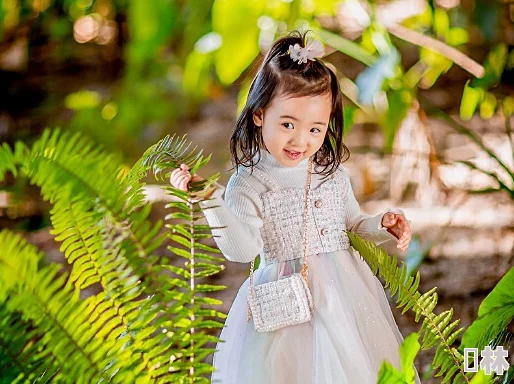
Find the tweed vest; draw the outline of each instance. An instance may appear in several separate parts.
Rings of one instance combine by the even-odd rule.
[[[263,205],[261,235],[263,240],[263,257],[266,265],[303,257],[304,209],[306,192],[304,188],[279,188],[276,183],[255,167],[253,173],[266,184],[270,185],[272,189],[259,195]],[[345,221],[349,186],[347,180],[339,170],[326,179],[316,188],[310,187],[310,199],[307,255],[312,255],[350,248],[349,240],[345,232],[346,226]]]

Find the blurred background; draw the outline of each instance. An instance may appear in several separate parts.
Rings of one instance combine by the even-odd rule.
[[[47,126],[84,133],[108,151],[118,153],[130,167],[146,149],[168,134],[187,134],[187,138],[213,158],[201,172],[204,177],[220,171],[222,184],[232,174],[228,143],[237,113],[245,99],[247,90],[264,54],[274,40],[292,29],[309,30],[326,45],[326,61],[337,71],[345,98],[346,143],[352,154],[346,165],[363,212],[373,214],[395,205],[405,210],[415,235],[408,251],[401,256],[412,270],[421,270],[421,291],[437,286],[441,310],[453,307],[465,327],[476,317],[480,302],[514,263],[514,138],[512,131],[514,107],[514,2],[478,0],[400,0],[396,1],[318,0],[0,0],[0,141],[12,145],[18,140],[31,144]],[[49,233],[48,206],[26,180],[7,178],[0,191],[0,226],[27,231],[27,238],[46,252],[51,260],[64,260],[53,237]],[[239,287],[248,274],[248,265],[227,262],[226,270],[215,277],[215,282],[229,287],[218,294],[227,312]],[[418,328],[411,316],[394,314],[404,336]],[[165,217],[160,195],[148,184],[149,198],[155,201],[154,218]],[[432,354],[423,350],[416,361],[421,374],[427,370]],[[390,253],[397,253],[394,244],[385,244]]]

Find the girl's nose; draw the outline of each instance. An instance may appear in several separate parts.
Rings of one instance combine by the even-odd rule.
[[[305,136],[302,132],[298,133],[291,138],[291,144],[298,146],[303,146],[306,142]]]

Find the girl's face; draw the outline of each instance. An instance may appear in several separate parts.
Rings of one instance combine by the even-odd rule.
[[[265,147],[280,164],[287,167],[292,167],[316,153],[322,146],[327,131],[331,113],[332,99],[330,93],[316,96],[293,97],[282,95],[276,96],[268,108],[256,112],[253,117],[254,123],[262,129],[262,136]]]

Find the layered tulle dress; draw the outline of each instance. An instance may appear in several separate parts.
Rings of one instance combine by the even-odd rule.
[[[327,178],[320,175],[312,175],[307,248],[309,272],[309,286],[313,299],[314,309],[311,321],[282,328],[272,332],[256,332],[252,319],[247,322],[247,301],[250,282],[247,278],[237,292],[220,335],[213,361],[215,371],[212,376],[212,383],[227,384],[281,384],[287,383],[310,384],[360,384],[375,383],[382,361],[386,360],[400,369],[399,346],[403,338],[394,320],[382,285],[356,251],[351,248],[345,230],[349,230],[378,243],[395,238],[380,226],[383,213],[373,216],[361,213],[345,170],[341,166],[336,173]],[[226,188],[220,187],[211,201],[202,203],[206,217],[213,230],[217,244],[227,259],[236,262],[250,262],[259,253],[262,261],[254,274],[254,284],[260,284],[278,279],[300,271],[303,261],[303,218],[307,159],[293,168],[283,167],[266,152],[261,152],[261,159],[253,171],[242,169],[232,176]]]

